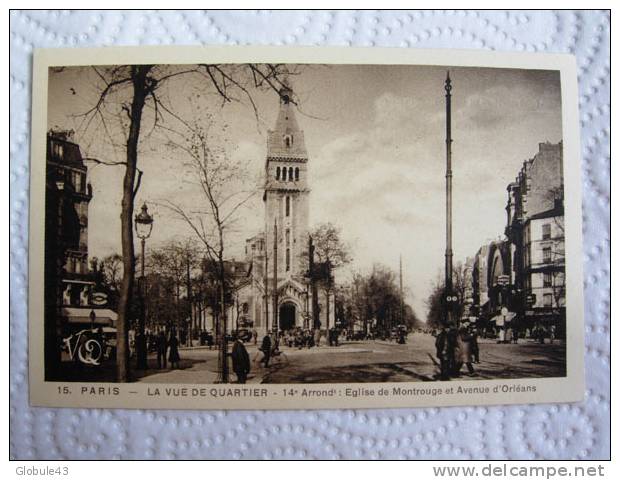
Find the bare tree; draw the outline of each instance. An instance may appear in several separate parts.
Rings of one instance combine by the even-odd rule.
[[[123,277],[121,282],[117,328],[117,380],[122,383],[129,380],[128,318],[135,278],[135,261],[133,237],[133,225],[134,201],[140,186],[142,171],[138,168],[140,141],[142,137],[144,110],[151,110],[152,131],[162,123],[164,116],[172,117],[184,123],[163,100],[160,95],[162,86],[182,76],[197,76],[205,91],[215,92],[222,99],[222,105],[232,102],[247,102],[258,119],[258,110],[250,91],[257,89],[270,89],[279,91],[282,86],[281,77],[289,73],[282,64],[248,64],[226,65],[210,64],[188,65],[146,65],[125,65],[105,67],[91,67],[97,79],[98,96],[93,105],[83,115],[87,131],[94,120],[98,118],[102,131],[111,139],[107,123],[112,118],[121,119],[120,127],[125,137],[124,147],[125,161],[99,163],[125,166],[121,206],[121,230],[123,269]]]
[[[190,170],[190,176],[199,187],[201,196],[192,209],[167,199],[164,204],[178,216],[186,222],[204,247],[207,258],[211,265],[212,270],[216,272],[219,289],[219,304],[220,310],[217,325],[217,333],[220,346],[220,369],[222,382],[228,382],[227,351],[226,332],[227,328],[226,305],[233,283],[229,277],[230,271],[226,267],[225,257],[228,235],[234,231],[234,225],[238,217],[239,209],[257,193],[257,189],[251,185],[248,189],[248,169],[242,162],[231,160],[226,151],[214,134],[209,132],[209,126],[205,127],[199,124],[194,124],[187,134],[177,134],[177,140],[171,140],[170,146],[184,154]]]

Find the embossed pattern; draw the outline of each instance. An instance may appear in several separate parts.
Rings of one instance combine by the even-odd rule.
[[[11,350],[10,385],[10,454],[13,459],[185,459],[216,458],[229,459],[338,458],[477,459],[500,458],[525,459],[597,459],[609,457],[610,435],[610,101],[610,18],[608,12],[478,12],[474,11],[306,12],[249,11],[245,12],[132,12],[12,11],[10,22],[10,187],[10,276],[10,340]],[[578,58],[582,149],[585,313],[587,395],[583,404],[395,410],[292,412],[192,412],[50,409],[28,407],[27,317],[28,173],[30,130],[30,73],[32,48],[117,45],[169,44],[282,44],[465,48],[575,53]]]

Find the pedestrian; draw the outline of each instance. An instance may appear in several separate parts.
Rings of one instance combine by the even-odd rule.
[[[556,329],[555,325],[551,325],[549,331],[549,343],[552,344],[554,343],[555,337],[555,333]]]
[[[480,363],[479,356],[478,333],[477,327],[474,325],[470,325],[469,330],[470,328],[471,346],[471,350],[474,361],[474,363],[478,364]]]
[[[456,373],[456,351],[458,332],[456,326],[452,325],[448,329],[446,342],[447,344],[448,370],[451,376]]]
[[[464,363],[467,367],[470,376],[474,374],[472,351],[471,345],[472,339],[467,327],[463,326],[458,330],[456,338],[454,358],[455,356],[454,373],[458,376]]]
[[[316,328],[314,331],[314,343],[318,348],[320,345],[321,337],[321,333],[320,329]]]
[[[169,354],[169,360],[171,365],[171,369],[179,368],[179,363],[180,359],[179,350],[178,352],[179,341],[176,335],[176,331],[173,329],[171,332],[169,342],[168,340]]]
[[[167,359],[166,355],[168,347],[168,343],[166,337],[165,331],[161,329],[157,337],[157,361],[158,369],[167,368]]]
[[[259,349],[263,354],[263,358],[261,359],[259,363],[263,363],[266,369],[269,365],[269,361],[271,356],[271,351],[272,343],[269,334],[266,334],[263,339],[261,346]]]
[[[257,341],[258,333],[256,329],[253,329],[252,332],[253,344],[256,345],[257,345]]]
[[[546,334],[545,328],[543,326],[539,326],[538,329],[538,336],[539,342],[540,344],[544,344],[544,341]]]
[[[250,357],[241,339],[235,334],[233,337],[234,341],[231,354],[232,360],[232,367],[237,377],[239,384],[246,384],[247,376],[250,371]]]
[[[448,343],[448,332],[446,328],[441,328],[438,332],[436,338],[435,345],[436,351],[436,355],[439,360],[440,364],[440,380],[449,380],[449,366]]]
[[[518,344],[519,332],[519,331],[517,327],[513,327],[512,332],[512,340],[514,344]]]

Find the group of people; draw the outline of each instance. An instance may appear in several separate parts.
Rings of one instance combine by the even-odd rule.
[[[173,327],[168,335],[164,329],[160,330],[156,336],[155,341],[155,346],[157,354],[157,363],[158,369],[167,369],[167,363],[169,360],[171,369],[178,369],[180,360],[179,349],[179,340],[175,329]]]
[[[475,371],[473,367],[473,363],[479,363],[479,350],[477,338],[478,337],[476,327],[470,323],[465,323],[458,327],[454,325],[441,328],[437,334],[435,343],[436,353],[439,360],[440,372],[439,376],[441,380],[447,380],[452,377],[458,377],[463,366],[465,364],[470,375],[474,375]]]
[[[281,337],[284,344],[291,348],[299,348],[297,349],[310,348],[320,345],[320,330],[316,330],[312,331],[308,329],[305,330],[300,327],[291,329],[281,332]]]
[[[232,362],[232,369],[236,376],[238,383],[242,384],[246,383],[249,374],[251,369],[251,363],[249,354],[240,336],[235,332],[233,335],[233,343],[230,355]],[[268,369],[271,358],[280,354],[279,345],[279,341],[269,332],[263,337],[261,345],[258,350],[263,355],[259,363]],[[256,345],[256,335],[252,335],[252,339]]]

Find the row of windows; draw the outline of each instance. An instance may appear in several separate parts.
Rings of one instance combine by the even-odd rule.
[[[66,272],[71,273],[76,273],[83,274],[88,273],[88,267],[86,257],[79,258],[74,256],[70,256],[67,260],[65,264],[65,268]]]
[[[86,194],[87,192],[86,178],[86,174],[81,172],[70,169],[59,168],[58,171],[59,175],[64,177],[65,182],[71,184],[76,192]]]
[[[276,167],[276,180],[289,181],[294,181],[292,180],[299,181],[299,168],[297,167],[293,169],[293,167],[288,167],[288,169],[285,167]]]

